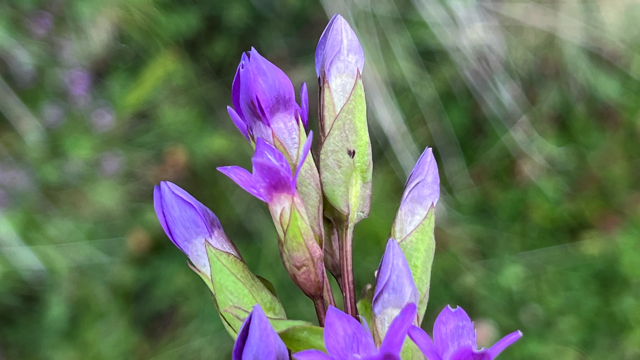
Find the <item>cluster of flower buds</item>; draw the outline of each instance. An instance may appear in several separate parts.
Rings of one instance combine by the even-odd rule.
[[[233,243],[227,237],[214,213],[174,183],[162,182],[154,190],[155,209],[163,229],[174,244],[188,256],[192,268],[206,283],[213,295],[215,305],[226,328],[236,340],[233,360],[284,360],[290,357],[300,360],[339,359],[377,359],[490,360],[522,336],[520,332],[511,333],[489,349],[477,349],[473,324],[463,310],[446,307],[435,322],[433,340],[419,327],[427,306],[435,244],[434,233],[435,209],[440,189],[438,170],[432,149],[425,150],[409,177],[376,276],[375,287],[369,286],[362,299],[356,302],[352,263],[352,241],[354,226],[368,215],[371,195],[372,165],[371,146],[367,125],[365,94],[363,84],[364,52],[355,33],[344,18],[335,14],[320,38],[316,53],[316,67],[320,93],[319,116],[319,134],[314,158],[312,154],[313,133],[307,130],[309,118],[306,84],[302,83],[298,105],[293,85],[285,73],[253,49],[242,55],[232,86],[232,104],[227,110],[233,122],[254,148],[251,172],[238,166],[226,166],[218,169],[250,194],[267,204],[276,230],[282,262],[292,280],[314,303],[320,327],[307,322],[287,319],[285,311],[269,283],[251,272]],[[327,272],[337,279],[344,301],[344,312],[336,308]]]

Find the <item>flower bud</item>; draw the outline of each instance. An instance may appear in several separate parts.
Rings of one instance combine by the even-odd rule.
[[[426,148],[408,178],[397,215],[392,226],[391,236],[397,240],[404,253],[410,268],[420,296],[420,300],[418,304],[418,316],[421,321],[427,305],[429,293],[431,270],[435,249],[434,229],[435,225],[435,206],[439,197],[439,178],[437,165],[431,148]]]
[[[287,348],[275,330],[274,330],[265,314],[261,309],[260,305],[256,304],[251,312],[244,322],[239,332],[234,346],[232,360],[288,360],[289,356]]]
[[[413,279],[411,271],[403,253],[400,247],[394,239],[389,239],[377,272],[375,290],[372,302],[372,316],[374,320],[374,334],[377,339],[383,339],[392,321],[403,308],[409,304],[418,304],[419,298],[419,294]]]
[[[362,74],[364,66],[364,52],[355,33],[346,20],[340,14],[335,14],[330,21],[322,34],[317,47],[315,56],[316,64],[316,72],[321,84],[328,83],[335,108],[339,109],[343,107],[350,95],[356,81],[358,74]]]
[[[301,121],[306,128],[308,117],[308,101],[306,84],[302,84],[301,95],[302,107],[296,103],[294,89],[290,80],[284,72],[259,54],[253,47],[249,52],[243,54],[232,85],[232,99],[234,107],[228,107],[229,114],[234,123],[245,137],[255,143],[260,137],[273,146],[277,141],[283,144],[290,159],[297,159],[300,141],[299,126]]]
[[[205,241],[217,249],[233,255],[239,259],[241,258],[234,244],[227,238],[219,221],[214,213],[188,193],[171,182],[163,181],[159,185],[154,187],[154,207],[159,220],[166,234],[179,249],[187,255],[194,267],[206,277],[210,278],[210,267],[205,246]]]
[[[364,53],[354,32],[340,15],[334,15],[320,38],[316,52],[316,69],[320,86],[320,136],[321,144],[319,160],[319,171],[325,198],[331,206],[339,214],[330,214],[334,221],[346,222],[353,224],[368,216],[371,196],[372,163],[370,139],[367,126],[365,92],[362,82],[362,72],[364,65]],[[335,213],[330,209],[327,213]]]

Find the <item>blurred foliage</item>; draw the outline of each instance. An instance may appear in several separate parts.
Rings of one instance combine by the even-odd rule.
[[[417,1],[294,1],[46,0],[0,2],[0,359],[188,359],[229,358],[232,343],[219,320],[206,287],[161,230],[152,207],[152,187],[160,180],[173,180],[214,210],[253,271],[271,281],[291,318],[314,321],[313,306],[293,284],[279,262],[275,233],[266,208],[214,169],[225,164],[250,165],[251,148],[228,119],[225,106],[230,103],[230,87],[241,52],[254,47],[288,73],[297,89],[304,80],[310,85],[311,114],[317,110],[313,51],[330,12],[342,12],[357,28],[368,56],[365,80],[369,102],[374,156],[374,191],[371,215],[356,228],[355,257],[357,288],[372,282],[397,207],[406,175],[424,146],[436,147],[444,193],[438,209],[437,244],[430,303],[423,327],[429,329],[444,304],[460,304],[476,320],[480,344],[488,346],[500,336],[519,328],[526,336],[501,357],[535,359],[640,358],[640,87],[640,29],[636,24],[640,6],[634,1],[533,2]]]

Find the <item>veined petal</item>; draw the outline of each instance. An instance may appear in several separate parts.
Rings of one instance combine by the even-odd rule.
[[[358,355],[362,358],[368,356],[372,356],[378,354],[372,338],[358,321],[349,315],[341,311],[334,307],[330,306],[326,316],[324,336],[325,344],[327,351],[332,358],[337,359],[354,359],[353,355]]]
[[[453,309],[448,305],[441,311],[434,324],[434,343],[437,351],[443,359],[447,359],[459,349],[466,347],[474,348],[476,345],[476,336],[474,326],[466,312],[460,307]]]
[[[415,303],[408,303],[395,318],[392,322],[382,343],[380,349],[380,354],[392,354],[399,355],[401,350],[409,329],[416,318],[417,311],[417,307]]]
[[[295,194],[295,185],[293,182],[293,177],[290,166],[283,154],[274,147],[262,139],[258,139],[256,143],[256,148],[254,156],[252,160],[253,166],[253,174],[254,182],[268,201],[276,194],[282,193]]]
[[[227,107],[228,112],[234,124],[240,131],[245,138],[250,141],[250,139],[248,131],[248,127],[247,125],[232,107],[228,106]]]
[[[504,337],[495,344],[488,349],[488,351],[492,358],[496,357],[505,349],[520,339],[523,335],[521,331],[516,331]]]
[[[251,174],[247,170],[237,166],[228,166],[224,167],[218,167],[217,169],[228,177],[235,182],[246,191],[263,201],[268,202],[268,200],[263,193],[256,185]]]
[[[293,358],[296,360],[332,360],[333,358],[326,354],[321,351],[313,349],[314,350],[306,350],[293,354]]]
[[[431,339],[425,331],[420,328],[416,326],[412,326],[409,330],[408,335],[426,357],[430,360],[442,360],[440,356],[436,350],[434,345]]]

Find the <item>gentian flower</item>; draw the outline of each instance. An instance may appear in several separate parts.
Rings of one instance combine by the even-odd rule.
[[[299,360],[353,360],[357,359],[370,360],[400,360],[400,353],[408,330],[416,316],[416,304],[408,304],[393,321],[379,349],[377,349],[371,335],[365,325],[360,324],[355,318],[333,307],[328,309],[324,331],[324,339],[328,355],[318,350],[307,350],[294,354],[294,359]]]
[[[413,279],[411,271],[403,253],[395,239],[389,239],[377,273],[375,290],[372,302],[372,306],[374,323],[374,332],[376,339],[383,339],[392,321],[403,308],[412,303],[417,305],[419,300],[419,294]]]
[[[430,209],[435,206],[439,198],[440,190],[440,186],[439,175],[437,165],[431,148],[426,148],[415,165],[406,183],[400,206],[393,225],[394,229],[393,234],[398,241],[402,241],[407,236],[422,223]]]
[[[326,276],[323,263],[322,240],[314,232],[306,212],[303,200],[297,190],[296,185],[298,175],[311,146],[312,132],[303,146],[303,151],[294,173],[283,154],[274,147],[261,138],[257,138],[255,154],[252,160],[253,168],[253,174],[238,166],[230,166],[217,169],[229,177],[245,190],[259,199],[268,203],[270,212],[278,234],[281,256],[285,266],[292,279],[303,291],[307,296],[316,301],[322,299]]]
[[[473,323],[464,310],[460,307],[453,309],[447,305],[439,315],[434,323],[433,338],[433,343],[429,336],[423,330],[416,326],[412,326],[409,332],[409,336],[417,345],[425,356],[430,360],[493,360],[506,348],[522,337],[522,333],[519,331],[514,332],[504,337],[488,349],[477,349],[476,340],[476,335]]]
[[[227,238],[219,221],[214,213],[188,193],[171,182],[163,181],[158,185],[154,187],[154,207],[161,225],[168,237],[182,252],[186,254],[195,268],[208,278],[210,278],[210,266],[204,242],[209,242],[214,248],[231,254],[241,259],[235,245]]]
[[[233,350],[232,360],[289,360],[288,350],[285,345],[271,325],[260,305],[256,304],[253,309],[240,328]]]
[[[356,82],[357,77],[362,74],[365,60],[364,53],[356,34],[345,19],[340,14],[335,14],[328,24],[320,38],[315,54],[316,72],[321,84],[328,83],[333,100],[335,109],[339,109],[343,107],[349,97]]]
[[[312,131],[304,145],[301,159],[297,165],[295,173],[292,174],[291,168],[283,154],[265,140],[259,137],[256,142],[256,149],[252,159],[253,169],[253,174],[249,173],[247,170],[237,166],[220,167],[218,170],[229,177],[245,190],[259,199],[270,204],[281,201],[283,197],[292,197],[297,195],[296,186],[297,178],[300,170],[310,150],[312,138]]]
[[[301,107],[296,103],[293,85],[284,72],[259,54],[253,47],[249,52],[243,54],[232,85],[232,97],[233,107],[228,107],[229,114],[234,123],[245,137],[254,143],[260,138],[273,146],[276,139],[286,147],[290,159],[297,159],[301,136],[300,131],[300,120],[306,128],[308,117],[308,99],[306,83],[301,86]]]

